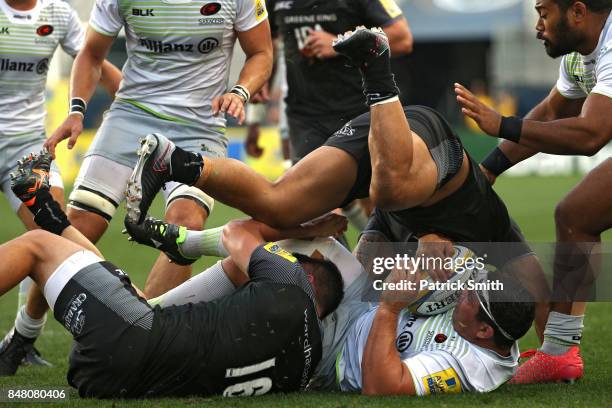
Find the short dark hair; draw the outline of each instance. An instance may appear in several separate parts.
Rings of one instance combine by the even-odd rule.
[[[569,7],[573,5],[575,2],[579,1],[585,4],[590,11],[599,13],[600,12],[609,11],[612,7],[612,0],[553,0],[559,7],[563,11],[567,11]]]
[[[302,254],[294,253],[293,256],[303,265],[308,265],[313,266],[305,272],[313,274],[314,280],[314,287],[316,300],[321,310],[321,319],[334,311],[341,302],[344,295],[343,281],[342,276],[337,266],[331,261],[324,259],[317,259]]]
[[[488,281],[498,281],[503,284],[503,290],[492,290],[488,292],[489,298],[490,311],[497,324],[493,323],[481,307],[476,315],[477,319],[490,325],[494,331],[494,343],[499,347],[509,348],[513,345],[514,341],[505,337],[501,332],[497,326],[498,325],[516,341],[526,334],[532,325],[535,314],[535,305],[532,296],[518,280],[511,275],[495,271],[488,274]]]

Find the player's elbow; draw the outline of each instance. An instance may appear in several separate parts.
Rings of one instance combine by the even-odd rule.
[[[405,55],[409,54],[413,52],[413,45],[414,47],[413,37],[409,31],[395,42],[391,50],[393,56],[401,55]]]
[[[366,381],[364,377],[362,389],[362,395],[369,396],[374,396],[397,395],[402,394],[401,387],[388,381]]]
[[[598,137],[590,138],[588,142],[584,144],[582,148],[583,150],[582,154],[589,156],[593,156],[597,154],[603,148],[608,144],[610,137],[606,134],[600,134],[596,136]]]

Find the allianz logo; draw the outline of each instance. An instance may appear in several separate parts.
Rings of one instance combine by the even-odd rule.
[[[202,40],[196,45],[192,43],[175,43],[146,39],[139,39],[139,44],[143,47],[152,52],[160,54],[174,52],[181,52],[190,53],[199,52],[203,54],[207,54],[211,52],[219,46],[219,40],[213,37],[209,37]]]

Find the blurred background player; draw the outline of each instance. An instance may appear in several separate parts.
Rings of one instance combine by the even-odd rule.
[[[2,31],[0,38],[0,86],[2,97],[0,108],[0,188],[27,229],[37,228],[30,213],[10,189],[9,172],[13,170],[18,160],[33,151],[40,151],[45,139],[45,96],[48,70],[54,53],[59,44],[69,56],[75,57],[83,45],[84,33],[77,13],[66,2],[53,0],[0,0],[0,24]],[[43,328],[48,308],[38,289],[29,278],[20,283],[19,306],[15,326],[0,344],[0,375],[12,375],[25,355],[26,361],[33,364],[47,364],[38,355],[32,344]],[[119,70],[106,61],[101,65],[102,75],[101,83],[110,95],[114,96],[121,79]],[[54,163],[50,172],[51,193],[54,199],[63,206],[64,200],[63,184],[58,168]],[[31,286],[33,300],[25,308],[25,301]]]
[[[267,0],[272,34],[283,43],[282,54],[276,57],[284,60],[287,75],[281,82],[286,81],[287,91],[285,101],[291,161],[295,163],[312,151],[325,143],[329,137],[351,119],[367,111],[361,88],[361,79],[358,69],[347,66],[344,60],[332,49],[332,41],[337,35],[361,25],[382,27],[389,39],[393,56],[411,53],[413,46],[413,39],[407,22],[400,9],[393,0],[361,0],[348,2],[340,0],[300,0],[288,2],[284,1]],[[348,203],[343,212],[358,230],[363,230],[372,207],[363,208],[355,203]]]
[[[123,70],[124,79],[114,101],[86,155],[69,201],[68,215],[74,226],[93,242],[97,242],[106,229],[124,195],[127,180],[136,161],[135,152],[139,139],[150,132],[163,131],[177,143],[211,157],[225,157],[227,147],[225,113],[235,117],[240,124],[244,119],[244,106],[269,78],[272,65],[272,45],[264,0],[227,0],[204,4],[172,1],[154,7],[135,0],[98,0],[90,17],[90,25],[85,46],[76,61],[71,80],[71,99],[88,101],[98,80],[99,66],[121,29],[125,29],[128,58]],[[167,219],[198,229],[202,228],[212,208],[213,201],[204,194],[186,186],[172,184],[164,191]],[[172,264],[165,255],[160,255],[143,290],[149,295],[160,294],[189,278],[192,269],[185,260],[174,259]],[[73,146],[82,128],[82,117],[70,114],[47,143],[52,154],[58,142],[69,136],[68,149]],[[228,93],[227,87],[232,51],[237,37],[247,58],[236,84]]]
[[[612,19],[610,15],[612,0],[538,0],[534,3],[539,16],[536,27],[538,39],[543,41],[547,54],[554,58],[562,56],[558,80],[548,96],[523,119],[502,116],[482,103],[461,85],[456,84],[457,99],[466,115],[474,119],[485,133],[505,139],[481,164],[492,183],[505,170],[539,152],[569,155],[593,155],[609,143],[612,133]],[[590,256],[604,231],[612,227],[612,159],[608,158],[594,169],[556,206],[555,219],[558,245],[555,262],[555,284],[571,275],[592,273],[598,261]],[[517,383],[526,383],[575,380],[583,376],[584,370],[579,348],[582,335],[585,303],[572,303],[570,295],[567,302],[554,298],[546,324],[542,346],[529,361],[522,365],[513,381]],[[567,295],[571,288],[557,287]],[[581,282],[582,276],[565,281]]]

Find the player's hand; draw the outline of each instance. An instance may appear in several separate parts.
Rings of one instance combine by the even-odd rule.
[[[247,127],[247,134],[245,142],[245,148],[247,155],[251,157],[258,158],[262,156],[264,151],[258,144],[259,140],[260,132],[260,128],[259,124],[252,124]]]
[[[323,59],[336,57],[338,55],[332,46],[333,42],[336,38],[336,36],[328,32],[319,30],[313,30],[306,39],[304,44],[304,48],[307,48],[316,58]]]
[[[249,103],[267,103],[270,99],[269,83],[267,81],[258,92],[251,96]]]
[[[498,137],[502,116],[496,111],[482,102],[461,84],[455,83],[454,88],[456,95],[457,102],[462,106],[462,113],[471,118],[475,121],[482,131],[494,137]]]
[[[78,114],[69,114],[65,120],[44,143],[44,146],[49,152],[54,160],[55,158],[55,149],[58,143],[69,137],[67,148],[72,149],[76,143],[78,136],[82,133],[83,127],[83,116]]]
[[[337,237],[344,233],[348,226],[348,219],[342,215],[331,212],[301,225],[307,232],[306,238],[323,237],[327,237],[332,236]]]
[[[487,179],[492,186],[494,184],[496,180],[496,176],[485,167],[481,164],[479,165],[480,169]]]
[[[405,289],[401,290],[384,290],[380,299],[382,306],[397,313],[410,304],[415,300],[418,294],[419,280],[419,273],[415,273],[415,271],[410,269],[399,269],[395,268],[391,272],[385,280],[385,283],[393,283],[397,284],[401,283]]]
[[[245,105],[246,101],[243,100],[243,98],[236,94],[229,92],[221,96],[214,98],[212,102],[212,113],[215,117],[220,113],[226,113],[234,117],[237,121],[240,126],[243,123],[245,118]]]
[[[423,266],[420,271],[428,273],[432,279],[438,282],[446,282],[453,271],[444,268],[445,264],[445,259],[452,256],[453,252],[453,247],[452,242],[445,237],[432,233],[423,236],[419,238],[416,256],[422,258]]]

